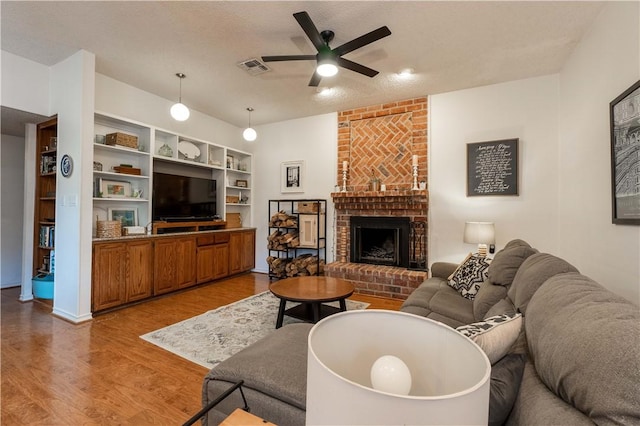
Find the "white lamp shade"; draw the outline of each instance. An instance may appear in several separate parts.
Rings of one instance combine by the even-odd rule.
[[[401,312],[381,310],[365,310],[344,312],[327,317],[312,328],[308,340],[306,423],[312,425],[428,424],[451,425],[487,424],[489,405],[490,363],[483,351],[473,342],[453,329],[433,320]],[[409,395],[400,395],[373,389],[370,375],[372,364],[383,355],[391,355],[401,359],[407,366],[413,378]]]
[[[465,224],[463,241],[466,243],[475,244],[495,244],[495,230],[494,223],[490,222],[466,222]]]
[[[257,137],[257,133],[256,130],[250,127],[247,127],[243,132],[243,138],[247,141],[255,141]]]
[[[179,102],[173,105],[170,110],[170,113],[173,118],[178,121],[184,121],[188,119],[190,115],[190,112],[187,106]]]

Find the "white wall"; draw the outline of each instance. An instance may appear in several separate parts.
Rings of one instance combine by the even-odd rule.
[[[269,199],[293,199],[314,198],[327,199],[327,263],[332,262],[334,257],[334,239],[333,234],[334,208],[330,195],[336,184],[337,134],[337,112],[323,115],[287,121],[256,127],[258,138],[254,143],[253,152],[255,157],[253,178],[255,188],[253,196],[254,225],[257,229],[256,242],[256,270],[267,273],[268,269],[265,259],[268,255],[266,247],[267,242],[269,217],[268,204]],[[304,193],[282,194],[280,188],[281,162],[305,160]]]
[[[559,213],[561,226],[559,230],[560,241],[559,254],[576,266],[581,272],[640,305],[640,226],[611,224],[611,172],[609,103],[640,78],[640,2],[616,2],[606,6],[591,29],[574,51],[560,74],[560,171]]]
[[[0,227],[1,243],[0,288],[12,287],[21,285],[22,279],[22,251],[23,247],[22,236],[24,209],[24,190],[25,142],[24,138],[2,134],[0,142],[0,191],[1,220]]]
[[[440,261],[460,262],[469,251],[476,251],[476,246],[462,243],[464,221],[487,221],[496,223],[496,244],[499,249],[511,239],[522,238],[540,250],[553,253],[558,251],[557,216],[558,202],[557,93],[558,77],[555,75],[523,80],[430,96],[429,179],[429,262]],[[466,196],[466,143],[519,138],[519,196]]]
[[[46,116],[50,116],[49,101],[49,68],[43,65],[12,54],[5,51],[1,51],[1,99],[0,103],[5,106],[24,111],[40,114]]]

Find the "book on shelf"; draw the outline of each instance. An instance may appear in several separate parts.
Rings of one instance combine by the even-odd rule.
[[[55,246],[54,242],[55,238],[55,226],[51,225],[41,225],[39,235],[39,246],[44,247],[53,247]]]

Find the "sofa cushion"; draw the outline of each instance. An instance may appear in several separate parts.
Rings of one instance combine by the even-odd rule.
[[[640,418],[640,406],[638,399],[640,386],[640,308],[607,290],[589,278],[574,272],[554,275],[538,289],[531,299],[527,308],[526,335],[531,358],[541,381],[559,398],[586,414],[597,424],[624,424],[637,423]]]
[[[512,282],[519,268],[526,258],[538,251],[532,248],[528,244],[521,240],[513,240],[503,249],[496,254],[488,270],[488,277],[494,284],[498,285],[509,286]]]
[[[203,405],[216,398],[238,380],[244,380],[243,388],[252,413],[260,417],[266,418],[277,424],[304,424],[304,413],[306,402],[307,336],[313,324],[298,323],[284,326],[220,363],[205,376],[203,387]],[[241,405],[240,392],[235,392],[213,409],[228,414]],[[207,420],[207,424],[218,424],[211,422]]]
[[[526,315],[526,308],[532,296],[545,281],[556,274],[568,272],[578,272],[578,270],[566,261],[550,254],[544,253],[537,253],[528,257],[522,264],[518,270],[508,291],[508,296],[513,302],[516,309]]]
[[[474,299],[473,308],[475,321],[479,321],[483,319],[489,310],[497,303],[507,295],[507,288],[503,286],[493,284],[490,280],[486,280],[480,287]],[[507,312],[499,312],[503,314]]]
[[[505,297],[492,306],[487,312],[483,318],[487,318],[493,316],[506,314],[512,316],[516,313],[515,307],[509,298]]]
[[[489,413],[489,425],[494,426],[503,425],[510,413],[517,396],[521,381],[526,358],[526,354],[508,354],[491,367],[490,388]]]
[[[526,361],[519,391],[511,413],[507,420],[506,425],[510,426],[533,425],[551,425],[592,426],[595,424],[586,415],[577,410],[572,406],[556,396],[541,382],[533,366],[530,361]]]
[[[464,297],[470,300],[473,300],[480,286],[486,278],[486,272],[489,266],[489,263],[486,257],[469,254],[456,270],[449,278],[449,285],[460,293]]]
[[[455,290],[449,286],[447,280],[442,278],[433,277],[426,280],[416,289],[412,292],[402,305],[400,311],[422,316],[442,322],[453,327],[473,322],[473,302],[463,297]]]
[[[473,340],[486,354],[492,365],[505,356],[518,337],[522,326],[522,317],[519,313],[514,316],[502,315],[488,318],[482,321],[458,327],[456,330]]]

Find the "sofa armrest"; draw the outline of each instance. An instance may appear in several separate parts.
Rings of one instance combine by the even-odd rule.
[[[450,275],[454,272],[459,265],[455,263],[447,262],[434,262],[431,266],[431,273],[433,277],[441,278],[447,280]]]

